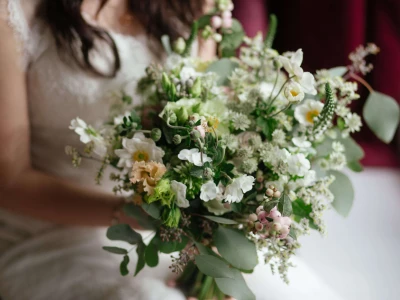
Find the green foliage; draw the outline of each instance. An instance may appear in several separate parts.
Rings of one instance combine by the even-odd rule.
[[[341,66],[339,67],[337,67],[329,69],[328,71],[331,77],[335,77],[337,76],[341,77],[342,76],[346,73],[347,73],[348,69],[347,67]]]
[[[390,143],[392,140],[395,134],[399,124],[400,115],[400,111],[399,106],[395,100],[391,97],[387,95],[377,92],[372,92],[369,96],[363,109],[363,116],[368,126],[375,134],[379,139],[386,143]]]
[[[229,57],[234,56],[236,52],[234,51],[242,44],[245,34],[243,28],[239,21],[235,19],[233,19],[232,27],[228,29],[223,29],[222,32],[222,40],[220,44],[220,50],[223,57]]]
[[[107,233],[107,238],[111,240],[115,240],[128,242],[128,243],[133,245],[138,243],[142,241],[142,236],[131,228],[128,224],[118,224],[112,226],[108,228]]]
[[[361,172],[363,171],[363,167],[361,163],[357,161],[351,161],[347,163],[347,167],[351,170],[355,172]]]
[[[181,241],[162,241],[158,233],[157,233],[150,243],[150,244],[154,244],[161,253],[169,254],[175,252],[177,252],[183,250],[186,246],[188,242],[188,238],[185,236],[181,236]]]
[[[233,297],[239,300],[256,300],[255,296],[252,292],[248,287],[243,277],[242,273],[238,270],[232,269],[232,272],[235,278],[216,278],[215,281],[219,289],[225,294]]]
[[[149,215],[155,219],[159,219],[161,215],[161,208],[159,204],[157,203],[151,203],[149,204],[144,202],[141,207],[142,207],[145,212]]]
[[[211,14],[206,14],[208,15],[204,15],[199,18],[197,22],[198,22],[198,28],[199,30],[203,29],[208,25],[210,25],[210,21],[213,15]]]
[[[114,254],[125,255],[129,252],[125,249],[117,247],[105,246],[101,248],[103,248],[103,250],[104,250]]]
[[[292,207],[296,222],[298,222],[303,218],[305,218],[309,220],[310,227],[314,229],[318,228],[315,224],[313,220],[310,216],[310,214],[312,210],[311,204],[308,205],[304,203],[305,202],[301,199],[296,199],[296,200],[292,202]]]
[[[336,179],[330,186],[331,191],[335,197],[334,201],[333,201],[332,205],[339,214],[345,217],[347,217],[350,212],[354,199],[354,191],[352,183],[348,177],[344,173],[337,171],[329,171],[328,174],[330,175],[334,175]]]
[[[204,215],[206,216],[202,216],[210,220],[220,224],[224,224],[231,225],[238,224],[237,222],[233,220],[220,217],[212,216],[208,216]]]
[[[283,194],[281,198],[279,200],[278,207],[279,213],[280,211],[283,216],[291,216],[292,214],[292,202],[288,195],[284,194]]]
[[[218,250],[222,257],[235,267],[239,269],[248,270],[252,270],[256,266],[258,262],[256,248],[254,244],[246,238],[243,232],[237,230],[219,226],[214,235],[214,242]]]
[[[153,194],[145,198],[145,201],[150,204],[156,201],[160,201],[163,206],[167,206],[169,207],[172,203],[175,196],[175,195],[172,190],[170,185],[170,181],[167,179],[163,179],[159,181],[154,189],[154,190]]]
[[[122,276],[125,276],[129,274],[129,271],[127,267],[130,261],[129,257],[128,255],[124,255],[123,259],[120,265],[120,272]]]
[[[151,243],[146,247],[145,252],[145,258],[146,264],[150,267],[154,267],[158,265],[159,261],[158,253],[158,249],[156,245],[153,243]]]
[[[264,135],[268,140],[272,140],[272,134],[275,130],[278,124],[278,122],[276,119],[272,118],[265,118],[260,116],[256,119],[256,123],[258,127],[260,127]]]
[[[278,22],[276,15],[272,14],[270,16],[269,28],[268,31],[264,44],[266,48],[272,48],[273,43],[276,35]]]
[[[181,216],[181,212],[179,208],[174,205],[174,206],[170,208],[168,207],[164,207],[161,217],[162,221],[163,219],[163,224],[167,226],[168,227],[174,228],[178,227]]]
[[[146,229],[155,229],[155,225],[152,219],[145,213],[144,214],[143,205],[142,207],[135,205],[132,203],[128,203],[123,206],[123,211],[125,214],[138,222],[140,226]]]
[[[138,256],[138,259],[136,268],[134,276],[135,276],[144,268],[145,264],[145,254],[146,246],[143,242],[141,240],[137,247],[136,251]]]
[[[206,275],[215,278],[234,278],[234,269],[230,268],[228,264],[218,257],[213,255],[196,255],[195,260],[196,264],[200,271]]]
[[[193,44],[197,38],[198,30],[198,25],[199,25],[197,21],[194,21],[192,25],[192,27],[190,35],[187,41],[186,42],[186,47],[182,55],[186,57],[190,56],[192,49]]]
[[[207,72],[211,72],[216,73],[219,77],[217,83],[218,85],[227,86],[229,83],[229,77],[232,73],[238,66],[238,63],[235,62],[228,58],[223,58],[221,59],[216,61],[209,65],[209,66],[206,71]]]

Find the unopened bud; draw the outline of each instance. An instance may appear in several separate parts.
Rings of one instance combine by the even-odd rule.
[[[281,192],[280,191],[276,191],[275,193],[274,191],[273,197],[276,198],[280,198],[281,196]]]
[[[276,231],[280,231],[282,229],[282,225],[279,223],[273,223],[272,228]]]
[[[216,29],[220,28],[222,24],[222,20],[220,16],[213,16],[211,19],[211,26],[215,29]]]
[[[271,189],[269,187],[266,191],[266,195],[269,197],[272,197],[274,195],[274,191]]]
[[[181,37],[179,38],[178,38],[175,42],[173,46],[173,48],[176,53],[181,54],[183,53],[186,47],[186,43],[184,39]]]
[[[248,219],[253,222],[257,221],[258,219],[257,215],[253,213],[249,215]]]
[[[168,117],[169,123],[176,123],[177,119],[177,117],[175,113],[173,112],[171,112]]]
[[[201,136],[200,132],[197,130],[192,130],[190,134],[191,139],[194,140],[198,140]]]
[[[181,136],[177,134],[178,135],[174,135],[173,139],[173,143],[176,145],[180,144],[182,142],[182,138]]]
[[[214,175],[214,173],[211,168],[205,168],[203,172],[203,176],[207,179],[211,179]]]
[[[169,90],[171,86],[171,82],[168,76],[164,71],[162,74],[162,86],[163,90],[167,92]]]
[[[162,135],[162,133],[160,129],[158,128],[153,128],[151,132],[151,137],[155,142],[159,141]]]
[[[202,88],[201,78],[199,77],[197,78],[196,78],[191,89],[191,95],[196,98],[197,96],[198,98],[201,94],[201,86]]]
[[[185,123],[188,119],[189,116],[188,113],[187,109],[184,107],[182,107],[180,108],[176,111],[177,120],[180,122],[178,123]]]

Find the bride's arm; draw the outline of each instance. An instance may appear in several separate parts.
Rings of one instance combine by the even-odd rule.
[[[91,225],[106,226],[110,224],[117,202],[114,197],[80,187],[64,180],[55,178],[35,170],[31,167],[29,127],[25,74],[20,64],[20,54],[16,51],[17,47],[13,32],[4,21],[0,20],[0,146],[0,207],[11,211],[60,224],[77,225]],[[136,225],[134,221],[130,221],[131,225]]]

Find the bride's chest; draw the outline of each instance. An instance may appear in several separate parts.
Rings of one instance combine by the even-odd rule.
[[[121,64],[120,70],[114,78],[110,78],[95,76],[78,68],[69,60],[61,60],[56,47],[50,40],[44,40],[41,46],[42,48],[31,64],[27,73],[27,87],[31,124],[35,127],[63,127],[67,125],[71,119],[77,116],[84,118],[89,122],[96,122],[105,118],[109,107],[116,94],[123,92],[133,97],[135,103],[140,104],[140,100],[135,95],[135,87],[137,82],[144,74],[146,68],[154,58],[151,54],[144,37],[135,38],[119,35],[112,35],[117,45]],[[113,56],[105,48],[100,52],[94,52],[90,58],[91,63],[100,70],[107,71],[113,67]]]

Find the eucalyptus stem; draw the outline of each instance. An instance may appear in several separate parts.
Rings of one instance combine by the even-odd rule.
[[[373,94],[374,90],[368,82],[367,82],[361,77],[354,73],[350,73],[350,77],[354,79],[360,83],[365,87],[366,87],[371,94],[372,92]]]
[[[273,95],[274,92],[278,81],[279,75],[279,70],[277,70],[277,72],[273,87],[272,91],[269,98],[269,101],[272,99]]]

